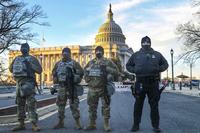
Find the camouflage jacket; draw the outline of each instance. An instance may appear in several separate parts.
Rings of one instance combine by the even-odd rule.
[[[28,55],[27,57],[26,55],[26,59],[28,57],[28,63],[30,67],[28,68],[30,73],[29,72],[29,76],[27,77],[20,77],[14,79],[17,81],[17,82],[22,80],[27,79],[27,81],[34,80],[35,80],[35,73],[40,74],[42,73],[42,67],[39,62],[37,58],[31,55]],[[19,55],[21,56],[18,56],[14,59],[9,67],[9,70],[12,74],[13,72],[13,64],[16,58],[21,57],[23,57],[23,55]]]
[[[75,75],[80,77],[81,80],[84,74],[83,70],[79,63],[72,59],[73,64],[72,68],[73,66],[74,73]],[[58,64],[64,60],[61,60],[57,62],[54,67],[52,71],[53,81],[54,84],[58,84],[58,80],[57,73]]]
[[[84,71],[84,78],[89,87],[96,88],[96,87],[99,88],[103,87],[105,85],[103,77],[99,77],[89,76],[89,73],[88,73],[91,69],[94,66],[92,65],[97,65],[101,66],[102,65],[106,67],[106,71],[107,75],[109,74],[114,76],[118,75],[118,69],[116,65],[117,64],[114,64],[111,60],[104,58],[99,59],[99,60],[96,58],[92,60],[85,66]]]

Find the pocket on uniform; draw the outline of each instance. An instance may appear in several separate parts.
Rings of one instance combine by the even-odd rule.
[[[26,83],[22,83],[19,89],[20,95],[22,97],[30,96],[31,95],[35,93],[35,87],[34,83],[28,82],[24,82]]]

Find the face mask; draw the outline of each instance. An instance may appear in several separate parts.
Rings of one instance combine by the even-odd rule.
[[[21,51],[23,55],[27,55],[29,51],[27,48],[21,48]]]
[[[65,52],[62,54],[63,58],[63,59],[68,60],[72,59],[71,58],[71,55],[69,53]]]
[[[99,60],[103,55],[103,53],[101,51],[97,51],[96,54],[96,56]]]
[[[151,44],[149,42],[145,42],[143,43],[142,44],[142,48],[146,49],[144,50],[149,50],[151,48]]]

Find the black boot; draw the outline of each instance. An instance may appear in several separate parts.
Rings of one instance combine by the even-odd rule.
[[[154,127],[153,130],[155,133],[161,133],[161,129],[158,127]]]
[[[139,124],[134,124],[131,129],[132,132],[136,132],[139,131]]]

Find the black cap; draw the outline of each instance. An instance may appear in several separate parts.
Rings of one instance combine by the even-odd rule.
[[[147,36],[146,36],[142,38],[141,43],[147,42],[151,44],[151,39]]]
[[[98,51],[102,51],[103,54],[104,52],[104,50],[102,46],[97,46],[95,49],[95,53]]]
[[[25,49],[23,48],[28,49],[29,52],[30,47],[28,43],[24,43],[22,44],[21,45],[21,49]]]
[[[62,53],[66,52],[67,53],[71,53],[71,52],[70,48],[66,47],[64,49],[63,47]]]

